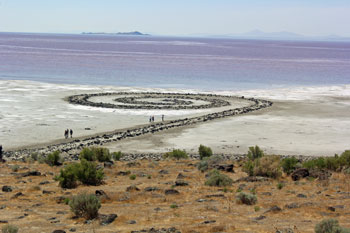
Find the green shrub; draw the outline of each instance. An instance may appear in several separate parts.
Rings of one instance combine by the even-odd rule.
[[[292,158],[286,158],[282,160],[282,165],[281,163],[284,172],[288,174],[291,174],[297,167],[298,162],[300,162],[294,157],[290,157]]]
[[[130,180],[135,180],[136,179],[136,175],[134,174],[133,174],[129,176]]]
[[[261,209],[260,208],[259,206],[255,206],[254,208],[255,212],[257,212]]]
[[[72,212],[78,217],[83,217],[87,219],[93,219],[97,217],[98,217],[98,210],[100,209],[101,205],[100,201],[95,195],[91,194],[87,194],[83,193],[73,197],[69,204],[70,207]]]
[[[254,168],[256,165],[256,161],[249,160],[243,165],[243,169],[242,170],[248,174],[250,176],[254,176]]]
[[[93,153],[95,158],[100,162],[106,162],[111,160],[111,155],[108,149],[107,148],[97,147],[92,147],[91,149]]]
[[[112,158],[116,161],[119,161],[121,158],[123,156],[121,151],[117,152],[113,152],[112,154]]]
[[[253,147],[249,147],[248,156],[249,159],[253,160],[263,157],[264,155],[263,151],[257,146]]]
[[[277,186],[277,187],[280,191],[285,185],[284,183],[278,183]]]
[[[205,145],[200,145],[198,150],[200,157],[201,160],[206,157],[208,157],[212,156],[213,152],[212,154],[212,151],[210,147],[203,146]]]
[[[67,189],[75,188],[77,185],[77,175],[80,165],[81,164],[75,163],[70,163],[72,164],[68,164],[65,168],[60,170],[60,174],[57,178],[58,182],[59,180],[59,185],[63,188],[69,188]]]
[[[2,233],[17,233],[19,229],[17,226],[11,225],[9,224],[2,227]]]
[[[257,192],[255,187],[254,187],[249,190],[251,194],[257,195],[256,194]]]
[[[322,221],[315,226],[315,233],[349,233],[350,231],[350,229],[340,227],[337,219],[326,219]]]
[[[326,167],[326,165],[325,158],[321,158],[323,157],[315,159],[314,159],[306,161],[302,164],[304,168],[311,169],[325,169]]]
[[[242,192],[241,192],[235,197],[237,198],[237,202],[243,204],[249,205],[253,205],[257,203],[257,198],[254,194],[250,194]]]
[[[345,150],[340,156],[336,155],[333,157],[318,158],[307,161],[303,163],[303,167],[310,169],[327,169],[333,171],[340,171],[340,170],[345,168],[345,169],[350,167],[350,150]]]
[[[340,162],[340,164],[344,167],[350,167],[350,150],[347,150],[343,152],[339,158]]]
[[[233,182],[231,178],[230,178],[226,175],[225,174],[221,174],[218,170],[214,169],[215,170],[210,171],[208,175],[207,182],[206,180],[205,185],[211,186],[215,186],[222,187],[232,185]]]
[[[268,155],[270,156],[264,156],[258,159],[253,160],[255,161],[250,160],[245,163],[243,167],[243,171],[247,173],[250,176],[261,176],[273,178],[279,178],[282,174],[281,170],[280,157],[278,156],[272,155]]]
[[[11,170],[14,172],[18,172],[18,171],[20,167],[19,165],[13,165],[12,167],[11,165]]]
[[[37,161],[39,156],[39,154],[37,153],[32,153],[30,156],[33,161]]]
[[[337,155],[333,157],[326,157],[325,160],[325,168],[332,171],[336,171],[342,166],[340,158]]]
[[[176,204],[171,204],[170,207],[171,208],[173,209],[178,208],[178,205]]]
[[[88,161],[95,161],[97,159],[96,156],[95,156],[93,151],[89,148],[83,148],[83,149],[80,153],[80,159],[84,159]]]
[[[69,164],[63,169],[61,169],[60,174],[56,179],[59,181],[59,185],[63,188],[75,188],[77,185],[77,181],[79,181],[84,184],[89,185],[97,185],[101,184],[104,176],[103,169],[97,169],[97,165],[93,162],[87,161],[85,159],[81,159],[80,163],[73,163]]]
[[[60,153],[59,151],[55,151],[55,152],[49,154],[46,159],[45,161],[48,165],[53,166],[60,166],[61,164],[60,159],[61,161]]]
[[[101,184],[104,176],[103,169],[97,169],[97,164],[93,162],[87,161],[84,159],[82,159],[77,174],[77,176],[78,180],[87,185],[97,185]]]
[[[177,159],[177,160],[182,159],[186,159],[188,158],[188,154],[183,150],[175,149],[171,152],[168,152],[163,155],[164,158]]]
[[[205,157],[197,164],[198,171],[199,169],[202,172],[204,172],[215,167],[215,165],[217,165],[223,162],[224,158],[222,156],[218,155],[213,155],[215,156]]]

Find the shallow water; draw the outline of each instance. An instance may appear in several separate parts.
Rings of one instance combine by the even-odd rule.
[[[249,40],[211,39],[139,36],[73,35],[0,33],[0,80],[17,79],[56,83],[145,87],[153,87],[208,90],[229,90],[264,89],[297,86],[309,86],[350,84],[350,42],[340,42],[265,41]]]

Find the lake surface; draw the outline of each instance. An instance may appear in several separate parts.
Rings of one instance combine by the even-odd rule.
[[[126,86],[135,87],[154,87],[184,89],[215,90],[230,90],[263,89],[300,86],[309,86],[350,84],[350,42],[275,41],[189,38],[142,36],[76,35],[51,34],[0,33],[0,80],[28,80],[53,83]]]

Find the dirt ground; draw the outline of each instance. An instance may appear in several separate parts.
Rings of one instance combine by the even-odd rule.
[[[12,187],[12,192],[0,192],[0,228],[8,222],[21,228],[19,232],[34,233],[42,232],[49,233],[59,229],[69,232],[128,232],[152,228],[157,229],[175,227],[183,233],[196,232],[274,232],[278,229],[290,228],[295,232],[305,233],[314,232],[315,225],[325,218],[336,218],[342,227],[350,227],[350,177],[335,172],[328,181],[306,179],[296,182],[285,176],[278,180],[271,180],[260,182],[236,182],[226,188],[204,186],[206,180],[205,175],[196,168],[197,160],[169,161],[151,161],[145,160],[132,163],[122,162],[117,162],[110,168],[105,168],[105,183],[100,186],[88,186],[80,185],[75,189],[61,189],[53,178],[58,174],[61,167],[50,167],[46,164],[32,163],[8,162],[0,165],[0,186],[8,185]],[[116,220],[109,225],[101,226],[99,220],[86,223],[84,219],[78,219],[74,218],[69,206],[58,201],[83,192],[93,193],[97,190],[103,190],[109,198],[102,198],[102,206],[98,213],[103,214],[118,214]],[[258,201],[255,205],[237,204],[236,198],[239,188],[248,193],[255,189]],[[235,163],[234,173],[223,172],[235,181],[248,175],[241,171],[239,164]],[[186,186],[176,186],[175,182],[180,173],[185,177],[181,179],[189,184]],[[19,175],[29,171],[39,171],[42,175],[23,177]],[[175,189],[180,193],[176,195],[165,195],[166,189]],[[281,207],[280,211],[268,211],[274,206]],[[126,191],[132,185],[136,186],[139,190]],[[277,185],[281,182],[285,183],[283,189],[278,189]],[[14,164],[19,166],[19,171],[13,171]],[[137,175],[135,180],[129,179],[132,174]],[[154,187],[153,191],[146,191],[146,187]],[[285,206],[293,204],[295,208],[289,208]],[[122,170],[129,175],[121,175]]]

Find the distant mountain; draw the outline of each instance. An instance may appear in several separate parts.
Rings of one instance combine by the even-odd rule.
[[[318,40],[337,41],[350,41],[350,38],[346,37],[342,37],[337,35],[321,36],[305,36],[303,35],[285,31],[275,32],[264,32],[260,30],[254,30],[249,32],[243,33],[219,35],[207,35],[208,37],[221,38],[225,38],[246,39],[261,39],[282,40]]]
[[[120,35],[137,36],[146,36],[150,34],[144,34],[140,32],[136,31],[133,32],[120,32],[114,33],[98,32],[82,32],[82,34],[87,35]]]
[[[264,38],[300,38],[305,36],[298,34],[290,32],[285,31],[277,32],[265,32],[258,30],[254,30],[249,32],[241,34],[237,34],[237,36],[255,37]]]

